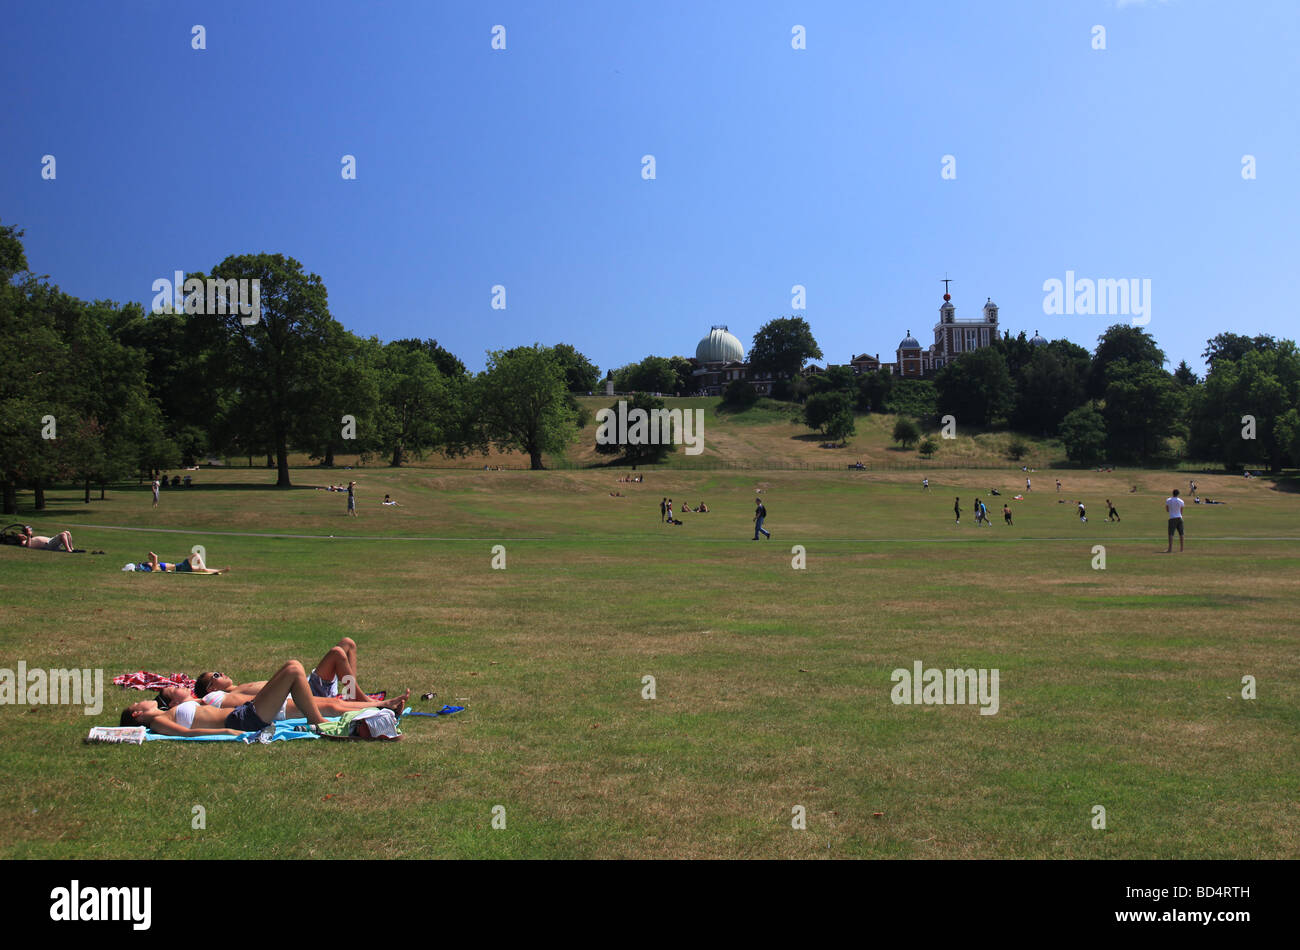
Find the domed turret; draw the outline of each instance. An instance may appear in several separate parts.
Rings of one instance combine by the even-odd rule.
[[[1029,340],[1029,344],[1037,346],[1046,345],[1049,341],[1040,335],[1038,330],[1035,330],[1035,335]]]
[[[700,340],[696,350],[696,359],[702,363],[744,361],[744,351],[741,343],[728,329],[725,325],[714,325],[707,336]]]
[[[921,344],[911,335],[910,328],[907,332],[907,336],[902,340],[898,346],[898,350],[913,349],[921,349]]]

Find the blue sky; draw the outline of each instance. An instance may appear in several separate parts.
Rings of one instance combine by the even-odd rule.
[[[975,317],[987,296],[999,303],[1003,327],[1094,346],[1100,331],[1127,316],[1044,314],[1044,280],[1066,276],[1151,280],[1151,333],[1171,358],[1203,371],[1204,340],[1221,330],[1297,337],[1294,307],[1300,172],[1300,2],[1021,0],[983,2],[405,3],[172,2],[54,3],[9,8],[0,42],[7,95],[0,126],[0,220],[23,228],[30,265],[76,296],[150,302],[155,278],[209,269],[228,254],[267,251],[288,254],[325,280],[333,316],[359,335],[434,337],[478,370],[487,350],[535,342],[571,342],[605,370],[653,353],[690,355],[711,324],[726,324],[747,346],[763,321],[792,313],[791,286],[806,286],[806,316],[829,363],[876,351],[886,360],[907,330],[930,342],[946,273],[960,317]],[[341,179],[342,155],[356,155],[357,180]],[[191,49],[192,25],[205,26],[207,50]],[[55,155],[57,179],[41,179],[43,155]],[[506,287],[506,310],[490,308],[494,284]],[[1256,180],[1242,179],[1242,156],[1255,155]],[[495,24],[506,27],[506,50],[490,48]],[[790,48],[794,25],[806,28],[806,50]],[[656,180],[642,180],[644,154],[655,156]],[[944,155],[955,157],[955,180],[940,177]],[[1105,50],[1092,49],[1095,25],[1105,27]]]

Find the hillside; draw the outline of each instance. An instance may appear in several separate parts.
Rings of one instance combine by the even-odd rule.
[[[905,451],[893,443],[891,436],[896,414],[858,414],[857,432],[844,447],[824,448],[825,439],[802,424],[800,406],[765,399],[745,411],[736,412],[723,407],[719,397],[664,398],[667,409],[703,410],[702,453],[690,457],[678,446],[662,464],[668,468],[811,469],[842,469],[860,460],[873,470],[1014,467],[1046,468],[1065,459],[1059,442],[1020,437],[1029,447],[1029,454],[1020,462],[1010,462],[1005,449],[1016,436],[1007,432],[965,432],[959,425],[957,439],[941,439],[936,428],[927,432],[939,447],[932,459],[924,461],[914,447]],[[564,458],[546,457],[548,468],[612,466],[611,457],[595,453],[596,411],[617,404],[619,397],[579,397],[579,401],[591,418]],[[517,469],[529,466],[526,454],[491,452],[487,457],[477,454],[464,458],[429,457],[410,465],[439,468],[481,468],[487,464]],[[356,465],[356,457],[340,454],[335,458],[339,466]],[[311,464],[303,457],[294,457],[293,465]],[[384,459],[374,459],[366,467],[386,464]]]

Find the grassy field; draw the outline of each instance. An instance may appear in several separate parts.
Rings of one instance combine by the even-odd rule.
[[[0,550],[1,666],[38,668],[230,672],[238,680],[263,678],[288,657],[310,664],[344,634],[359,641],[362,688],[430,692],[468,709],[454,717],[408,721],[402,743],[150,744],[140,747],[84,745],[90,724],[114,724],[131,695],[112,686],[99,717],[65,706],[0,706],[0,853],[3,857],[863,857],[1276,858],[1300,856],[1300,644],[1296,621],[1300,497],[1263,480],[1200,476],[1200,492],[1229,504],[1187,507],[1188,551],[1165,557],[1163,500],[1176,483],[1168,472],[1034,472],[1035,492],[1018,502],[1022,472],[934,468],[926,495],[916,473],[652,471],[642,486],[616,483],[618,471],[486,472],[477,469],[294,470],[300,487],[358,477],[360,517],[345,518],[343,496],[302,488],[274,490],[264,470],[199,471],[196,488],[166,492],[155,512],[147,489],[124,486],[86,507],[77,492],[53,492],[44,515],[23,514],[41,532],[71,527],[78,546],[106,549],[107,557]],[[1000,670],[1000,711],[985,717],[972,705],[894,705],[891,670],[923,665]],[[197,543],[227,576],[143,576],[120,571],[127,560],[182,557]],[[710,506],[675,529],[659,523],[662,496]],[[769,507],[772,541],[751,541],[755,491]],[[997,523],[977,530],[969,511],[979,492]],[[1124,521],[1106,525],[1104,497],[1115,500]],[[1058,498],[1088,502],[1088,525]],[[1242,676],[1257,678],[1258,698],[1242,699]],[[494,544],[506,547],[506,570],[491,569]],[[806,548],[806,570],[792,569],[792,546]],[[806,809],[807,830],[791,828],[793,806]],[[505,806],[506,829],[491,829],[493,806]],[[206,829],[191,828],[193,805],[206,809]],[[1091,828],[1093,806],[1106,808],[1106,829]],[[1106,570],[1093,570],[1095,544],[1105,545]],[[655,677],[656,699],[643,699],[643,676]],[[963,498],[962,525],[953,525],[952,496]],[[1015,527],[1001,524],[1002,500],[1014,508]],[[388,491],[403,507],[379,506]]]

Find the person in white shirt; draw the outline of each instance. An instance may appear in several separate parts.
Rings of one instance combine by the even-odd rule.
[[[1184,540],[1184,528],[1182,514],[1185,502],[1179,496],[1179,490],[1175,488],[1171,497],[1166,500],[1165,506],[1169,516],[1168,527],[1168,547],[1165,553],[1171,553],[1174,533],[1178,534],[1180,554],[1183,550]]]

